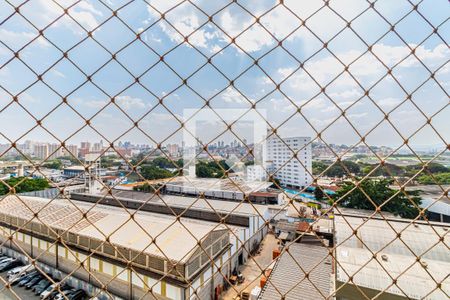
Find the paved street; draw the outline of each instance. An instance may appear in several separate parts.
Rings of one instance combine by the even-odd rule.
[[[222,296],[222,299],[226,300],[230,300],[239,299],[238,296],[241,292],[248,292],[250,293],[252,289],[260,284],[261,269],[265,269],[269,267],[272,263],[272,251],[278,247],[278,239],[272,234],[267,234],[262,243],[261,248],[261,253],[249,259],[240,269],[241,272],[245,278],[245,281],[241,284],[230,287]]]

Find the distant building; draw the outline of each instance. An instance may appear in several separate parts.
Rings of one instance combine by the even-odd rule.
[[[312,159],[310,137],[300,137],[280,138],[277,136],[272,135],[267,140],[267,166],[271,173],[273,173],[275,178],[278,179],[283,186],[298,188],[303,188],[309,186],[312,182]]]
[[[101,151],[103,148],[103,144],[101,140],[99,143],[94,143],[91,150],[95,152]]]
[[[69,156],[78,157],[78,146],[76,145],[69,145],[65,147],[67,148],[63,148],[62,151],[62,155],[65,156]]]
[[[83,149],[90,149],[91,147],[91,143],[89,142],[81,142],[80,148]]]
[[[54,159],[62,156],[62,154],[61,145],[59,144],[53,143],[55,144],[48,144],[49,159]]]
[[[86,148],[80,148],[78,152],[78,157],[80,158],[84,158],[86,155],[87,154],[91,151],[90,150]]]
[[[168,144],[167,146],[167,150],[170,156],[175,157],[179,156],[180,152],[179,146],[176,144]]]
[[[263,166],[259,165],[251,165],[246,167],[246,177],[248,181],[266,181],[267,179],[267,173]]]
[[[27,140],[23,145],[23,146],[22,150],[24,154],[31,155],[33,152],[35,143],[33,141]]]
[[[46,159],[49,155],[49,145],[47,144],[35,144],[33,148],[33,152],[35,157],[41,159]]]
[[[70,166],[72,167],[68,167],[64,168],[63,173],[64,176],[72,178],[73,177],[83,177],[86,170],[84,166]],[[83,176],[79,176],[82,175],[83,173]]]

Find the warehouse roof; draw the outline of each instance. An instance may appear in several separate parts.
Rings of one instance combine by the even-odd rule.
[[[70,171],[85,171],[86,169],[86,167],[85,166],[77,165],[73,165],[75,166],[65,167],[64,170],[67,171],[65,170]]]
[[[186,261],[197,248],[197,242],[207,237],[212,231],[225,230],[222,226],[206,222],[182,218],[178,221],[173,217],[149,213],[136,213],[133,219],[125,209],[99,205],[91,209],[85,220],[82,215],[93,205],[82,202],[72,201],[64,199],[51,200],[42,198],[21,196],[10,195],[0,200],[0,211],[3,215],[7,215],[29,220],[55,228],[69,231],[78,235],[104,240],[107,235],[112,243],[127,248],[145,252],[150,255],[162,257],[177,261]],[[33,218],[35,212],[38,212],[38,218]],[[156,241],[152,241],[152,237],[157,237]]]
[[[269,206],[245,202],[247,201],[232,201],[208,199],[193,197],[170,195],[156,195],[151,193],[147,193],[119,190],[113,190],[113,195],[120,198],[125,198],[163,204],[163,205],[183,207],[189,207],[198,209],[202,209],[220,212],[228,213],[232,212],[238,214],[251,214],[264,216]],[[283,206],[271,205],[272,208],[282,209]]]
[[[353,276],[353,282],[359,286],[398,295],[412,299],[448,299],[443,291],[450,292],[450,283],[447,279],[450,268],[450,242],[448,234],[449,226],[442,224],[428,224],[411,220],[399,219],[380,219],[335,215],[336,238],[337,280],[343,283],[349,282],[349,276]],[[442,282],[441,289],[436,288],[438,282]],[[393,277],[397,279],[396,284],[392,284]],[[357,238],[353,232],[357,228]],[[397,236],[401,232],[401,239]],[[418,256],[421,261],[416,261]],[[376,259],[372,256],[376,253]]]
[[[326,299],[330,295],[332,278],[331,273],[332,273],[331,258],[328,251],[325,247],[316,244],[294,243],[289,246],[289,252],[283,251],[276,263],[258,299],[261,300],[277,300],[281,299],[290,300],[309,300]],[[305,273],[310,273],[307,279]]]
[[[273,184],[271,182],[257,181],[249,181],[236,178],[188,178],[180,176],[171,181],[165,183],[166,186],[181,186],[188,189],[195,189],[197,192],[224,191],[249,194],[250,193],[265,190]]]

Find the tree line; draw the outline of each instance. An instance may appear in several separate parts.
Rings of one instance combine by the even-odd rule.
[[[368,174],[374,177],[382,176],[387,177],[393,176],[402,177],[411,177],[416,176],[415,179],[422,184],[450,184],[450,168],[438,163],[430,162],[425,169],[422,164],[417,164],[406,166],[399,166],[394,164],[386,163],[383,165],[375,164],[359,163],[348,160],[338,162],[330,163],[319,161],[314,161],[312,164],[312,170],[314,175],[318,175],[323,173],[324,176],[341,178],[349,176],[351,174],[354,176],[364,176]],[[433,177],[429,175],[433,173]]]
[[[172,161],[164,157],[159,157],[149,161],[145,161],[140,165],[139,172],[145,179],[150,180],[168,178],[176,176],[181,176],[183,171],[183,160]],[[202,178],[220,178],[224,176],[225,172],[230,168],[223,159],[220,161],[198,161],[196,164],[196,176]]]
[[[5,195],[9,193],[11,189],[8,187],[13,187],[16,193],[20,193],[36,191],[47,189],[49,186],[48,180],[41,178],[31,178],[19,177],[15,177],[4,180],[4,182],[0,182],[0,195]]]

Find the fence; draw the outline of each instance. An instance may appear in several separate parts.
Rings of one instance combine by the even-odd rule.
[[[271,1],[138,0],[0,1],[0,168],[19,177],[0,180],[1,246],[19,253],[39,270],[60,293],[64,282],[76,279],[90,284],[89,296],[131,299],[449,299],[450,260],[448,223],[436,222],[448,220],[449,148],[448,138],[449,8],[447,0],[398,1],[362,0]],[[18,193],[29,175],[38,175],[52,182],[48,168],[63,168],[71,163],[70,176],[86,180],[91,195],[78,194],[72,199],[62,184],[51,190]],[[24,298],[22,289],[1,276],[2,293],[13,298]],[[55,270],[65,268],[59,279],[44,272],[41,262],[45,256],[45,264]]]

